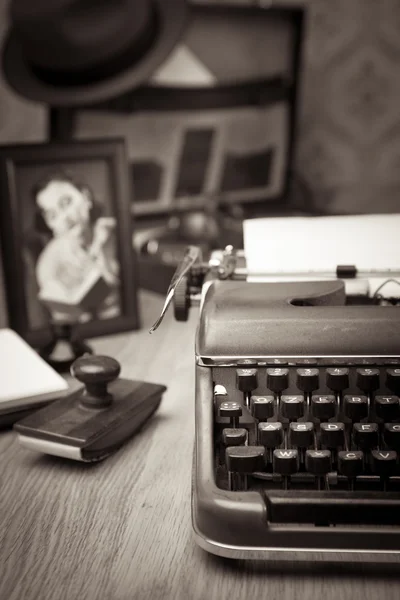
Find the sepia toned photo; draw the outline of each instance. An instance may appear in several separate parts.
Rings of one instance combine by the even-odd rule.
[[[17,306],[25,306],[24,312],[13,310],[14,303],[9,299],[10,311],[20,326],[33,333],[42,330],[51,322],[78,324],[89,328],[89,333],[109,331],[112,323],[118,328],[135,305],[133,279],[135,275],[132,258],[130,205],[132,200],[128,184],[123,188],[123,179],[128,181],[126,170],[114,160],[99,156],[98,150],[123,147],[123,142],[100,143],[91,144],[46,145],[13,149],[2,149],[5,163],[12,161],[12,169],[3,169],[3,183],[8,189],[8,206],[14,206],[15,226],[20,234],[18,257],[7,240],[7,231],[2,232],[6,237],[4,258],[6,277],[12,270],[6,266],[13,262],[20,263],[18,282],[9,285],[16,295],[16,285],[20,292]],[[29,160],[12,158],[15,152],[29,156]],[[124,177],[119,179],[115,167],[122,169]],[[128,303],[126,290],[131,290]],[[87,154],[92,145],[92,155]],[[35,156],[39,150],[42,157]]]

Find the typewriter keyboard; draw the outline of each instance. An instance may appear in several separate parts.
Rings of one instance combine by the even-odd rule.
[[[246,359],[233,366],[213,368],[214,395],[214,437],[215,477],[218,487],[235,491],[259,490],[269,506],[270,520],[278,522],[313,522],[317,524],[333,524],[339,522],[400,523],[400,360],[326,359],[284,359],[263,363]]]

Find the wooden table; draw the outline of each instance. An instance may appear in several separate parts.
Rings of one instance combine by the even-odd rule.
[[[149,336],[148,329],[161,309],[162,298],[147,292],[141,295],[142,327],[140,331],[95,340],[93,344],[97,352],[114,356],[122,363],[122,376],[163,383],[169,387],[158,413],[140,433],[113,456],[96,465],[87,465],[39,455],[20,447],[12,431],[0,433],[0,600],[157,600],[214,599],[323,600],[394,600],[400,598],[400,568],[339,563],[319,565],[229,561],[208,555],[196,546],[192,538],[190,516],[190,483],[194,428],[194,336],[198,310],[193,308],[189,323],[176,323],[170,313],[156,334]]]

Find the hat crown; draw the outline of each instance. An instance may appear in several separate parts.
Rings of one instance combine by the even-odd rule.
[[[135,40],[140,41],[150,25],[152,13],[152,0],[37,0],[30,2],[23,0],[14,0],[11,5],[11,17],[15,32],[19,39],[24,52],[31,64],[43,69],[77,71],[88,68],[123,53],[128,48],[134,48]]]

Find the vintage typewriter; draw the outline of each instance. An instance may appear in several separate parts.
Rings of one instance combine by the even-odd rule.
[[[380,557],[388,560],[400,554],[400,313],[398,298],[383,299],[378,293],[369,298],[348,283],[356,275],[346,268],[333,280],[262,283],[246,282],[246,261],[243,251],[235,252],[232,247],[213,253],[206,263],[202,262],[198,249],[189,246],[185,259],[172,280],[162,314],[152,330],[157,327],[171,301],[177,320],[187,320],[190,305],[201,304],[196,339],[195,445],[192,492],[192,517],[195,536],[199,545],[211,553],[233,558],[325,558],[336,556],[338,552],[367,559]]]

